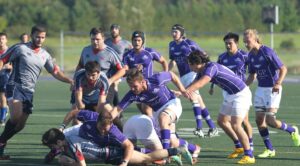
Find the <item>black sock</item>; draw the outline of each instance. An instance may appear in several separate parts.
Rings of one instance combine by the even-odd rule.
[[[168,150],[167,148],[168,154],[169,156],[173,156],[178,154],[179,152],[177,148],[169,148]]]
[[[7,141],[8,140],[12,137],[17,133],[15,130],[15,128],[16,124],[11,123],[10,118],[6,123],[4,130],[1,135],[0,138],[0,142],[2,143],[6,143]]]

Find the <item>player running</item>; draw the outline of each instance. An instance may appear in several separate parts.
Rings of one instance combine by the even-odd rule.
[[[228,68],[215,62],[211,62],[207,54],[201,51],[196,50],[190,53],[188,57],[188,62],[190,67],[192,71],[198,73],[196,79],[192,84],[188,86],[184,95],[190,99],[192,94],[195,90],[200,89],[210,82],[214,83],[223,89],[224,95],[223,93],[224,100],[221,107],[218,119],[218,123],[228,124],[226,125],[221,125],[221,126],[228,136],[236,135],[236,136],[241,143],[243,147],[244,151],[244,155],[242,159],[238,161],[238,164],[251,164],[255,163],[255,159],[252,151],[249,144],[248,137],[243,128],[242,123],[246,115],[249,110],[251,103],[251,92],[244,82]]]
[[[224,36],[223,40],[225,44],[225,49],[226,47],[227,51],[221,54],[218,58],[218,59],[217,63],[221,64],[227,67],[235,73],[239,78],[245,82],[246,80],[246,74],[248,62],[248,56],[246,52],[238,48],[239,35],[234,33],[229,32]],[[252,150],[254,149],[253,146],[253,140],[252,127],[249,121],[248,115],[248,111],[243,122],[244,128],[249,138],[249,142]],[[233,141],[235,145],[235,149],[233,153],[228,156],[228,158],[234,158],[238,157],[239,154],[243,154],[243,149],[241,144],[236,135],[235,133],[235,135],[231,135],[230,138],[234,138]],[[230,125],[223,122],[225,122],[229,123],[229,121],[221,120],[219,124],[220,126],[225,125]],[[214,84],[211,84],[210,92],[208,93],[213,94],[213,88]],[[225,133],[231,134],[232,132],[229,131]]]
[[[24,128],[27,120],[33,109],[33,96],[36,83],[43,67],[55,78],[63,82],[73,85],[73,80],[65,76],[62,71],[60,71],[58,66],[54,64],[50,55],[42,46],[46,38],[46,28],[39,26],[33,26],[31,32],[31,37],[32,41],[24,44],[18,44],[13,46],[9,48],[5,54],[3,54],[0,60],[0,68],[2,70],[3,64],[12,63],[13,67],[12,74],[10,75],[9,82],[10,83],[6,90],[11,115],[9,120],[7,121],[4,129],[0,137],[0,160],[5,160],[9,159],[9,155],[4,155],[4,149],[7,143],[7,141]]]
[[[300,146],[300,139],[297,126],[292,126],[280,120],[276,119],[276,114],[279,108],[282,92],[282,84],[287,72],[286,68],[279,58],[277,54],[270,48],[262,44],[258,35],[257,30],[253,29],[248,29],[244,31],[244,41],[246,48],[250,51],[248,56],[249,60],[249,75],[246,82],[249,86],[257,77],[258,85],[255,94],[254,101],[254,105],[256,112],[256,123],[260,134],[263,139],[266,148],[264,152],[257,156],[261,158],[275,157],[275,150],[272,145],[269,134],[268,126],[286,131],[290,134],[295,146]]]
[[[194,80],[196,75],[189,67],[187,60],[189,53],[195,50],[203,51],[194,41],[187,39],[184,35],[185,31],[183,26],[179,24],[173,25],[171,30],[173,39],[169,44],[169,60],[170,58],[169,67],[170,72],[176,64],[180,75],[180,80],[186,88]],[[193,94],[193,98],[191,100],[193,107],[194,114],[196,121],[196,129],[194,132],[194,134],[202,138],[206,136],[211,137],[218,135],[218,131],[213,121],[210,116],[209,112],[204,103],[199,91],[195,91],[197,92]],[[204,118],[209,127],[208,133],[205,136],[202,130],[202,118]]]
[[[8,113],[8,109],[7,100],[5,93],[9,77],[10,74],[12,69],[12,65],[10,63],[6,63],[0,71],[0,126],[4,126],[5,124],[6,118]],[[7,38],[7,34],[3,32],[1,32],[0,35],[0,56],[6,52],[8,48],[7,43],[8,42]]]

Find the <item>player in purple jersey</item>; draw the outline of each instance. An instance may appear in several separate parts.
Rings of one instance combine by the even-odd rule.
[[[151,77],[152,76],[154,71],[153,70],[154,64],[153,66],[153,61],[155,61],[159,62],[162,66],[163,70],[166,71],[168,70],[168,66],[167,62],[164,57],[159,54],[158,52],[151,48],[145,47],[144,46],[145,40],[145,36],[143,32],[139,31],[134,31],[132,35],[132,41],[133,49],[129,50],[128,52],[124,54],[123,63],[126,70],[133,68],[138,68],[142,71],[145,78]],[[148,106],[144,104],[137,104],[137,106],[141,112],[151,117],[152,117],[152,109]]]
[[[0,160],[4,160],[9,159],[9,155],[4,155],[4,148],[6,145],[8,140],[24,128],[27,120],[33,109],[33,96],[36,83],[43,67],[55,78],[63,82],[73,84],[73,80],[65,76],[62,71],[60,71],[58,66],[54,64],[50,55],[42,46],[46,38],[46,29],[40,26],[33,26],[31,32],[31,37],[32,41],[24,44],[18,44],[8,49],[8,51],[1,57],[0,62],[0,69],[2,69],[3,65],[11,62],[13,66],[12,74],[10,75],[9,82],[12,83],[7,89],[6,92],[8,100],[11,115],[9,120],[7,121],[4,129],[0,137]]]
[[[195,50],[199,50],[204,51],[193,41],[185,38],[184,33],[184,27],[179,24],[175,24],[172,28],[172,36],[174,40],[169,43],[169,60],[170,58],[169,67],[170,72],[176,64],[181,78],[180,79],[184,86],[187,87],[194,80],[196,75],[189,67],[187,59],[189,53]],[[199,92],[200,91],[196,91],[193,96],[191,102],[193,106],[193,110],[196,121],[196,129],[194,132],[194,134],[200,137],[208,136],[209,137],[218,136],[218,131],[213,121],[210,116],[209,112],[205,105]],[[204,118],[209,127],[208,133],[205,136],[202,130],[202,118]]]
[[[254,29],[248,29],[244,31],[244,41],[246,48],[250,51],[248,56],[249,62],[249,75],[246,82],[249,86],[254,80],[256,78],[258,82],[258,86],[255,93],[254,101],[254,105],[256,112],[256,123],[260,134],[263,139],[266,148],[263,153],[258,155],[258,157],[262,158],[275,157],[275,150],[272,145],[269,134],[268,126],[286,131],[290,134],[295,146],[300,146],[300,138],[297,126],[292,126],[280,120],[276,119],[276,114],[278,110],[280,103],[282,92],[282,83],[284,79],[287,72],[286,68],[277,55],[272,49],[262,44],[259,38],[257,31]]]
[[[244,150],[244,155],[242,159],[238,161],[238,164],[250,164],[255,163],[255,159],[252,151],[249,144],[248,137],[243,128],[242,123],[248,111],[251,104],[251,91],[241,79],[229,69],[226,67],[217,63],[211,62],[207,54],[203,52],[199,51],[194,51],[190,53],[188,58],[188,62],[191,69],[198,74],[195,80],[192,84],[188,86],[184,95],[190,99],[192,94],[196,90],[203,87],[210,82],[214,83],[223,89],[224,95],[223,93],[224,100],[222,104],[218,118],[218,122],[228,136],[233,140],[239,140],[241,143]]]
[[[181,101],[175,95],[166,85],[168,82],[172,81],[175,86],[182,92],[186,91],[184,87],[177,76],[172,72],[162,72],[155,74],[150,77],[146,79],[141,71],[136,68],[131,68],[133,69],[128,70],[126,79],[129,86],[130,90],[123,98],[117,107],[114,107],[112,113],[114,118],[121,112],[127,108],[131,103],[135,102],[139,103],[143,103],[149,106],[153,109],[153,118],[156,123],[160,125],[160,133],[162,144],[165,149],[171,147],[177,147],[186,143],[186,141],[177,137],[175,133],[176,131],[176,124],[181,116],[182,110]],[[189,144],[189,151],[193,153],[199,153],[200,149],[199,145]],[[197,162],[197,157],[194,157],[194,163]]]
[[[8,108],[7,101],[5,93],[8,81],[9,76],[12,68],[11,64],[7,63],[9,64],[4,65],[2,69],[1,71],[0,69],[0,126],[4,126],[5,125],[6,117],[8,113]],[[7,43],[8,42],[7,38],[7,34],[3,32],[1,32],[0,35],[0,56],[6,52],[8,48]]]
[[[124,53],[131,49],[132,49],[132,44],[128,41],[122,38],[120,34],[120,25],[116,24],[112,24],[110,28],[110,31],[111,37],[106,39],[104,42],[107,45],[112,48],[118,53],[120,60],[124,59],[123,58]],[[111,103],[115,106],[119,103],[118,90],[118,85],[120,81],[120,80],[116,81],[109,87],[113,90],[110,91],[113,91],[113,100]]]
[[[79,130],[74,126],[68,131],[63,133],[59,130],[54,128],[50,129],[43,134],[42,140],[43,144],[47,146],[52,149],[56,149],[61,152],[59,157],[58,162],[63,165],[74,165],[85,166],[86,164],[85,158],[102,162],[109,164],[117,165],[122,166],[126,166],[129,164],[149,164],[154,161],[170,156],[181,154],[186,158],[190,164],[191,159],[190,154],[187,149],[183,146],[178,148],[173,148],[157,150],[147,154],[142,153],[134,150],[132,145],[128,139],[124,141],[128,141],[128,145],[118,146],[100,146],[96,143],[91,140],[81,137],[79,133],[82,125]],[[110,129],[112,124],[110,120],[103,120],[106,122],[98,122],[100,125],[97,124],[96,130],[98,131],[98,136],[103,136],[111,132]]]
[[[219,57],[217,62],[227,67],[233,71],[238,77],[244,81],[246,81],[246,73],[248,61],[248,57],[247,53],[242,50],[238,48],[239,35],[231,32],[229,32],[224,36],[223,40],[225,44],[225,49],[226,47],[227,51],[221,54]],[[252,127],[249,121],[248,114],[249,113],[247,113],[243,122],[244,128],[249,138],[249,142],[252,150],[253,150],[253,140]],[[243,149],[239,141],[238,140],[234,140],[236,147],[235,151],[227,157],[230,158],[234,158],[238,157],[239,154],[243,154]],[[214,84],[211,84],[211,87],[209,92],[212,96],[213,92],[213,88]],[[222,123],[218,125],[223,125]]]

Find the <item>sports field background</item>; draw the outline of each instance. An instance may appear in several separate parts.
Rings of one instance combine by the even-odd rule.
[[[0,165],[7,166],[16,166],[14,165],[26,166],[30,165],[35,166],[43,165],[43,159],[48,149],[41,145],[41,135],[48,129],[52,127],[58,127],[61,123],[65,114],[66,114],[70,107],[69,101],[70,97],[69,86],[61,82],[45,79],[39,81],[36,90],[36,94],[34,98],[34,110],[27,123],[27,125],[23,131],[12,138],[7,147],[6,152],[11,155],[12,161],[0,161]],[[189,141],[201,145],[202,151],[199,158],[200,162],[198,165],[220,166],[225,165],[235,165],[237,159],[226,159],[227,155],[233,151],[233,143],[222,131],[219,137],[202,139],[193,136],[192,131],[195,125],[192,110],[187,100],[183,99],[182,104],[184,109],[178,125],[179,135],[184,137]],[[289,135],[285,132],[277,130],[271,129],[272,133],[271,138],[276,149],[276,157],[271,159],[257,159],[255,165],[272,166],[282,165],[295,166],[300,164],[300,147],[294,147]],[[287,122],[294,125],[300,126],[299,120],[300,116],[299,112],[300,90],[300,83],[284,83],[283,88],[283,95],[281,104],[281,108],[277,116]],[[213,119],[216,120],[220,104],[222,100],[220,88],[216,88],[214,96],[208,95],[208,85],[201,92],[204,99]],[[257,132],[255,125],[253,107],[250,113],[250,121],[255,128],[254,135],[255,155],[263,151],[264,147],[263,142]],[[138,113],[134,104],[130,108],[125,111],[125,117]],[[126,83],[121,83],[121,98],[127,88]],[[93,163],[87,165],[102,165]],[[52,165],[58,165],[55,161]],[[207,126],[204,121],[205,129]],[[0,128],[1,133],[3,128]]]

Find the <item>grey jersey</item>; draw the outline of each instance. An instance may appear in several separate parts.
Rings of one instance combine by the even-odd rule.
[[[105,40],[105,44],[114,49],[118,54],[120,59],[122,60],[123,58],[124,53],[131,49],[132,48],[132,44],[129,41],[122,39],[118,41],[117,42],[113,41],[113,38],[109,38]]]
[[[34,50],[32,47],[32,43],[30,42],[28,43],[15,45],[9,48],[6,53],[1,56],[1,58],[5,64],[6,63],[11,62],[13,66],[13,70],[11,76],[10,74],[9,83],[20,87],[24,90],[28,91],[33,92],[37,81],[43,67],[45,67],[48,72],[51,73],[56,72],[60,69],[53,62],[52,58],[48,52],[45,49],[41,48],[38,50]]]
[[[79,65],[82,67],[88,62],[92,61],[96,61],[100,64],[101,68],[101,72],[104,72],[107,76],[109,79],[115,72],[115,71],[120,69],[121,68],[122,68],[121,60],[119,59],[118,55],[111,47],[107,46],[102,50],[96,50],[96,51],[91,47],[93,46],[88,46],[84,48],[81,54]]]

